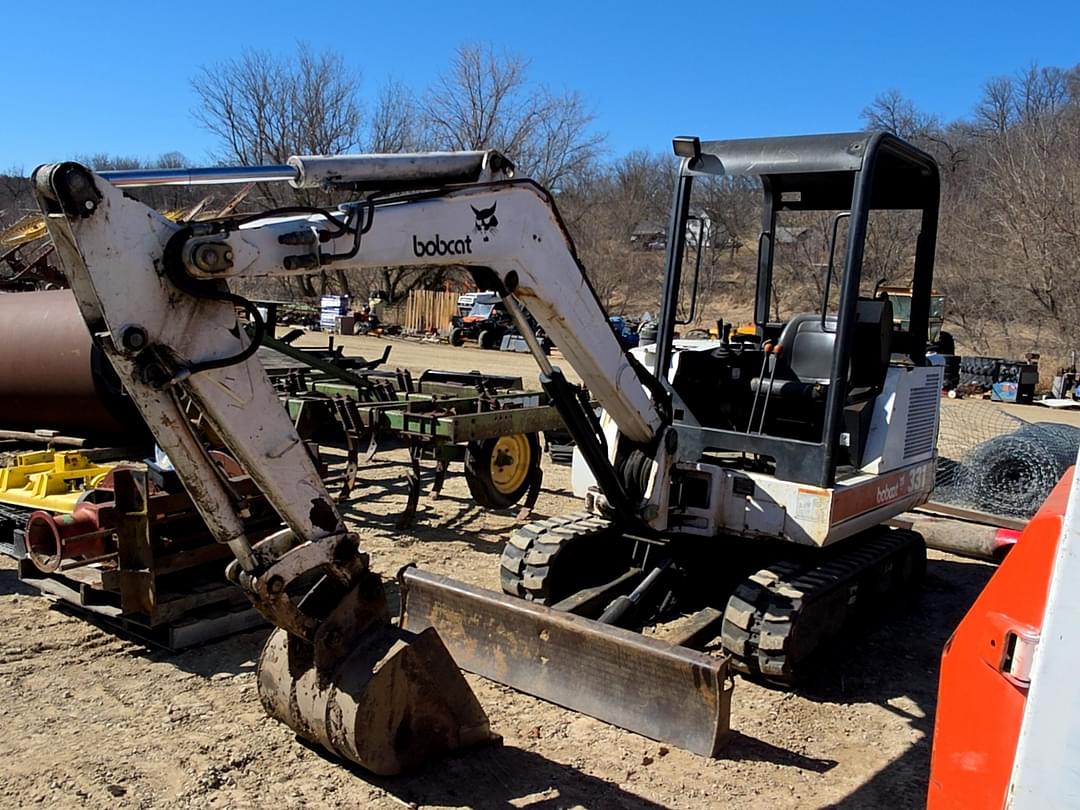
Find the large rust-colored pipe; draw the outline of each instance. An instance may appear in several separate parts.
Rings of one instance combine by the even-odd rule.
[[[126,434],[144,430],[135,410],[122,391],[122,386],[102,352],[94,346],[71,290],[0,294],[0,428],[29,430],[48,429],[77,434]]]

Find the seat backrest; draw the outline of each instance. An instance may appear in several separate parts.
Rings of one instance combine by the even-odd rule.
[[[836,316],[827,316],[823,327],[821,315],[817,313],[802,313],[793,316],[784,326],[779,339],[782,361],[799,381],[811,383],[828,383],[830,379],[833,351],[835,343]]]
[[[782,350],[782,360],[793,376],[802,382],[826,384],[830,380],[838,319],[831,315],[822,320],[820,313],[802,313],[794,316],[784,326],[779,339]],[[856,305],[856,321],[848,375],[850,388],[881,388],[890,360],[892,329],[892,304],[887,300],[859,299]]]

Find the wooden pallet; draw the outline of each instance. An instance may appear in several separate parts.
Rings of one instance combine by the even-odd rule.
[[[173,651],[184,649],[264,626],[269,626],[237,587],[223,580],[219,567],[214,575],[202,574],[188,578],[184,584],[184,592],[166,591],[159,594],[152,614],[124,613],[119,592],[109,589],[114,572],[88,566],[61,573],[46,574],[38,570],[29,560],[23,559],[18,562],[19,579],[59,605],[77,614],[94,620],[112,630]]]

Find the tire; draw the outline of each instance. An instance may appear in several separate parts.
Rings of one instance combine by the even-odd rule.
[[[449,337],[449,343],[455,347],[459,347],[463,345],[465,341],[465,337],[463,331],[460,327],[456,327],[451,330]]]
[[[492,329],[485,329],[480,332],[478,338],[478,344],[481,349],[489,350],[497,348],[498,340],[497,333]]]
[[[474,501],[481,507],[493,509],[508,508],[523,498],[528,491],[541,460],[541,452],[538,433],[508,435],[477,442],[470,442],[466,449],[464,466],[465,478]]]

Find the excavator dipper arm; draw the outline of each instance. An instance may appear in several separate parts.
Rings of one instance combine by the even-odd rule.
[[[81,166],[66,163],[40,167],[34,174],[35,192],[65,272],[91,333],[104,349],[215,538],[229,546],[237,558],[227,571],[276,629],[259,660],[258,685],[264,708],[303,736],[377,773],[392,774],[417,766],[436,754],[492,739],[487,717],[434,630],[411,635],[391,625],[381,582],[343,520],[253,351],[255,347],[238,321],[237,302],[220,281],[199,282],[185,275],[179,254],[191,234]],[[227,480],[211,458],[186,409],[189,402],[242,465],[289,527],[256,543],[249,538]]]

